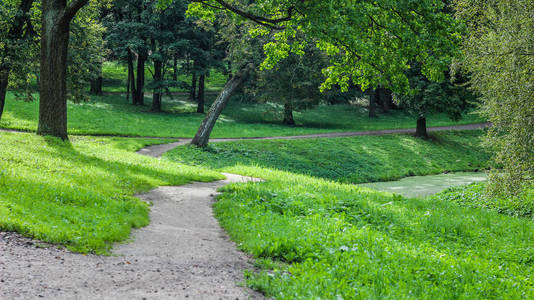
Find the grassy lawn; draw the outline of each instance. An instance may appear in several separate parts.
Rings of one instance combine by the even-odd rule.
[[[414,118],[398,111],[383,115],[375,119],[368,119],[366,109],[357,106],[345,105],[324,105],[295,115],[298,126],[290,127],[281,124],[281,108],[272,104],[254,104],[231,102],[225,110],[215,127],[212,137],[253,137],[309,134],[313,133],[404,128],[412,128],[416,125]],[[135,106],[125,103],[124,97],[117,95],[112,96],[93,97],[90,102],[74,104],[68,103],[68,125],[70,134],[93,134],[170,137],[193,137],[204,116],[196,113],[195,104],[188,101],[186,96],[174,96],[173,99],[165,98],[163,102],[164,113],[150,113],[150,97],[146,98],[147,106]],[[36,130],[38,117],[38,102],[27,102],[15,101],[9,93],[5,110],[0,123],[0,127],[13,129]],[[469,114],[459,122],[451,122],[443,113],[428,117],[428,126],[437,126],[483,122],[477,115]],[[213,100],[216,94],[208,94],[208,102]]]
[[[102,70],[103,72],[103,92],[119,92],[126,93],[126,85],[128,74],[128,69],[126,65],[115,62],[104,62]],[[217,91],[223,88],[227,79],[223,74],[216,70],[212,70],[210,76],[206,78],[205,85],[207,91]],[[146,84],[150,83],[153,79],[152,73],[153,67],[150,62],[147,61],[145,71],[145,80]],[[191,75],[178,74],[178,81],[182,81],[191,84]],[[190,91],[182,88],[174,87],[169,89],[172,92],[188,92]],[[172,70],[166,72],[166,79],[171,80],[172,78]]]
[[[407,135],[364,136],[344,138],[331,138],[288,140],[241,141],[220,143],[212,143],[207,151],[192,147],[179,147],[166,154],[166,157],[174,161],[225,170],[233,166],[254,166],[285,171],[351,183],[389,181],[408,176],[435,174],[447,171],[468,171],[486,168],[490,154],[481,149],[483,130],[474,131],[457,131],[432,133],[433,141],[426,141]]]
[[[264,271],[248,274],[247,284],[271,297],[282,299],[362,299],[377,298],[400,299],[525,299],[534,297],[534,259],[534,224],[530,220],[508,216],[485,210],[462,207],[444,200],[409,199],[348,184],[344,184],[292,173],[261,168],[241,166],[227,169],[242,174],[268,179],[262,183],[234,184],[225,188],[214,208],[220,223],[243,250],[258,258],[257,265]]]
[[[53,243],[62,244],[75,251],[82,252],[106,253],[114,242],[122,241],[128,238],[132,227],[140,227],[148,224],[148,205],[132,196],[137,192],[146,191],[159,185],[178,185],[193,181],[209,181],[221,178],[221,175],[203,168],[186,166],[179,164],[140,156],[131,152],[146,145],[164,142],[160,140],[107,138],[74,137],[71,142],[63,142],[58,139],[19,133],[0,133],[0,230],[16,231],[30,237]]]

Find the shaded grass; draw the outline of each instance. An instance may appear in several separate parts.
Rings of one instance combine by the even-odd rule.
[[[30,134],[12,133],[0,133],[0,229],[19,232],[26,236],[53,243],[65,245],[71,250],[81,252],[107,253],[113,243],[127,239],[132,227],[146,226],[149,221],[147,204],[133,197],[134,193],[145,191],[160,185],[178,185],[193,181],[209,181],[222,178],[220,174],[202,168],[192,167],[146,157],[129,152],[149,144],[164,142],[160,140],[74,137],[71,143],[48,137],[41,137]]]
[[[164,155],[171,160],[183,163],[206,166],[212,168],[225,170],[231,166],[251,165],[303,174],[352,183],[387,181],[409,176],[435,174],[447,171],[466,171],[479,170],[486,167],[491,154],[482,150],[481,144],[484,133],[480,130],[472,131],[432,132],[433,140],[427,141],[406,135],[363,136],[353,137],[285,140],[276,140],[240,141],[211,144],[207,151],[192,147],[178,147]]]
[[[273,104],[253,104],[230,102],[215,126],[212,137],[252,137],[309,134],[313,133],[387,129],[415,127],[415,119],[399,111],[395,111],[375,119],[368,119],[366,110],[358,106],[344,105],[324,105],[294,115],[299,126],[284,126],[281,122],[280,107]],[[171,99],[165,97],[163,101],[163,113],[149,113],[151,100],[147,97],[145,106],[134,106],[125,102],[124,96],[115,95],[111,96],[92,97],[90,102],[68,104],[68,128],[70,134],[95,134],[170,137],[193,137],[205,115],[195,113],[197,104],[188,101],[186,96],[175,96]],[[15,101],[12,94],[8,94],[5,111],[0,122],[0,127],[27,130],[36,130],[38,117],[38,101],[30,102]],[[469,114],[459,122],[451,122],[443,113],[428,117],[428,126],[439,126],[474,123],[482,121],[477,115]],[[215,98],[217,94],[208,94],[208,103]]]
[[[280,299],[362,299],[377,298],[400,299],[490,299],[501,298],[514,299],[534,297],[533,275],[534,251],[534,224],[530,221],[502,215],[484,210],[461,207],[438,199],[432,201],[406,198],[355,186],[265,168],[240,166],[226,169],[246,175],[261,177],[269,181],[261,183],[235,184],[224,188],[214,207],[216,214],[222,225],[242,249],[261,259],[257,265],[266,269],[258,273],[249,273],[247,283],[268,296]]]

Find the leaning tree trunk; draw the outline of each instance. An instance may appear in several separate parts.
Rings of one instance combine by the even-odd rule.
[[[157,60],[155,61],[154,62],[154,81],[158,82],[158,86],[154,89],[153,96],[152,107],[152,111],[156,112],[160,112],[161,110],[161,97],[162,99],[161,87],[159,87],[159,85],[162,79],[162,62]]]
[[[199,79],[199,87],[197,99],[198,102],[197,107],[197,113],[204,113],[205,99],[205,75],[201,75]]]
[[[284,106],[284,115],[283,124],[288,125],[294,126],[296,124],[294,120],[293,113],[293,108],[291,104],[292,103],[285,103]]]
[[[5,104],[5,102],[7,91],[8,82],[9,70],[5,70],[2,72],[0,72],[0,120],[1,120]]]
[[[145,69],[145,65],[146,57],[142,55],[138,55],[137,68],[137,89],[135,94],[134,105],[144,105],[144,93],[143,88],[144,90],[145,75],[144,73]]]
[[[229,80],[210,108],[207,115],[203,121],[191,143],[193,145],[200,147],[206,147],[208,143],[211,132],[218,118],[228,102],[231,97],[240,85],[243,83],[244,79],[242,76],[236,76]]]
[[[417,120],[417,123],[415,136],[420,138],[427,139],[428,137],[426,123],[426,118],[422,116],[419,116]]]

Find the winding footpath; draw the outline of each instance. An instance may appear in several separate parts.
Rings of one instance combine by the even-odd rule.
[[[118,245],[114,248],[112,256],[81,255],[38,242],[13,233],[0,232],[0,299],[216,299],[263,299],[262,295],[237,285],[244,280],[243,269],[253,269],[249,257],[237,250],[236,245],[230,240],[213,215],[212,206],[217,189],[229,183],[259,181],[259,179],[232,174],[225,174],[226,180],[207,183],[193,183],[181,186],[160,187],[137,197],[153,204],[150,214],[151,222],[148,226],[134,231],[131,242]],[[257,140],[317,138],[400,133],[411,133],[413,129],[367,131],[274,137],[248,138]],[[185,139],[175,143],[151,146],[140,150],[139,154],[157,157],[177,146],[188,144],[191,140]],[[477,129],[488,127],[488,123],[429,128],[428,131]],[[244,139],[212,139],[212,143]]]

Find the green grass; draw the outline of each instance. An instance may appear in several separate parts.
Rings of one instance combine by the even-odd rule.
[[[217,169],[225,169],[232,166],[250,165],[293,172],[345,182],[356,183],[382,181],[389,181],[408,176],[435,174],[447,171],[468,171],[486,168],[490,154],[482,150],[481,143],[484,132],[480,130],[473,131],[456,131],[432,133],[432,141],[421,140],[408,135],[362,136],[354,137],[287,140],[254,140],[219,143],[213,143],[206,151],[193,147],[179,147],[164,155],[169,159],[184,163],[204,166]]]
[[[71,250],[82,252],[107,253],[113,243],[128,239],[131,228],[148,225],[148,205],[133,197],[135,193],[148,190],[159,185],[178,185],[193,181],[209,181],[221,178],[220,174],[198,167],[191,167],[141,156],[130,152],[147,145],[165,141],[150,139],[93,138],[85,137],[74,137],[70,143],[53,138],[20,133],[0,133],[0,230],[16,231],[30,237],[53,243],[65,245]]]
[[[294,115],[299,126],[285,126],[281,124],[280,107],[273,104],[253,104],[230,102],[215,127],[211,137],[252,137],[309,134],[313,133],[387,129],[396,128],[412,128],[416,125],[414,118],[398,111],[382,115],[376,119],[368,119],[366,110],[358,106],[344,105],[326,105]],[[196,113],[196,104],[187,101],[185,96],[175,96],[173,101],[166,97],[163,101],[163,113],[150,113],[150,98],[146,98],[147,106],[134,106],[126,103],[123,96],[114,95],[112,96],[94,97],[88,102],[68,105],[68,126],[70,134],[93,134],[170,137],[193,137],[204,116]],[[36,130],[38,117],[38,101],[28,102],[15,101],[12,94],[8,94],[5,111],[0,122],[0,127],[5,128],[28,130]],[[429,116],[428,125],[433,126],[474,123],[483,121],[477,116],[469,113],[461,122],[452,122],[444,114]],[[208,94],[208,102],[214,100],[215,94]]]
[[[256,167],[234,167],[226,170],[267,179],[264,183],[235,184],[224,188],[214,207],[217,218],[240,248],[260,259],[257,264],[264,271],[248,274],[247,284],[273,298],[282,299],[524,299],[534,298],[534,224],[529,220],[502,215],[490,211],[462,207],[443,200],[408,199],[386,193],[291,173]]]
[[[128,76],[128,70],[126,65],[115,62],[104,62],[102,70],[103,74],[103,92],[124,93],[126,92],[126,84]],[[226,82],[226,77],[217,70],[212,70],[210,76],[206,78],[205,86],[207,91],[217,91],[222,89]],[[151,64],[147,62],[145,70],[145,80],[146,84],[150,83],[153,79],[152,73],[153,69]],[[178,80],[191,84],[191,75],[179,74]],[[170,88],[170,92],[189,92],[188,90],[181,88],[176,88]],[[172,78],[172,70],[169,70],[166,74],[166,79],[171,80]]]
[[[492,198],[487,196],[485,192],[485,187],[486,183],[478,183],[470,185],[450,188],[433,196],[432,199],[454,203],[462,206],[492,210],[503,214],[534,219],[534,187],[527,190],[521,196],[504,198],[502,197],[496,197]]]

